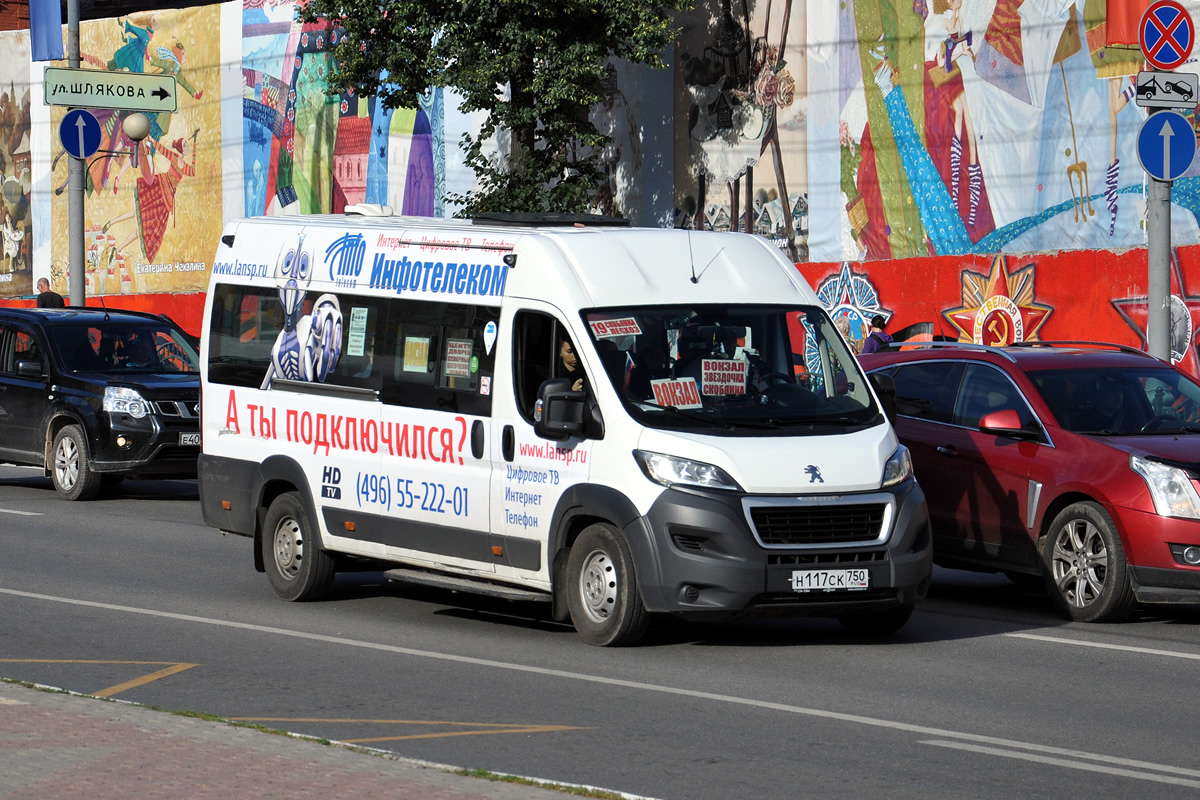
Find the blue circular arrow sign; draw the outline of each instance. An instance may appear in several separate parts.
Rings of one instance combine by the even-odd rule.
[[[1197,145],[1195,132],[1185,117],[1176,111],[1159,111],[1149,116],[1140,129],[1137,142],[1138,157],[1145,171],[1152,177],[1161,181],[1171,181],[1183,175],[1190,167],[1195,157]]]
[[[1139,27],[1139,44],[1146,60],[1157,69],[1169,71],[1181,66],[1191,53],[1195,33],[1192,19],[1185,9],[1175,0],[1159,0],[1149,6],[1141,19]]]
[[[87,158],[97,152],[101,142],[101,126],[93,113],[83,109],[73,109],[65,114],[59,128],[59,138],[67,153],[77,158]]]

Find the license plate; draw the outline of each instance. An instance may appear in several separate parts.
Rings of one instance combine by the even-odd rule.
[[[791,581],[793,591],[798,592],[854,590],[861,590],[869,588],[869,572],[864,569],[839,569],[837,570],[817,570],[793,571]]]
[[[183,446],[199,446],[201,443],[201,434],[198,432],[194,433],[181,433],[179,436],[179,444]]]

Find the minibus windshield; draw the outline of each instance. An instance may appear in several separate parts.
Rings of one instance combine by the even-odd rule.
[[[588,310],[582,314],[603,369],[630,413],[646,426],[711,433],[808,432],[875,424],[880,413],[854,356],[838,334],[826,312],[818,306],[713,306],[685,307],[631,307]]]

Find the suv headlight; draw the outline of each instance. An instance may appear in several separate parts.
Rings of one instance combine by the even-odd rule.
[[[709,489],[741,491],[740,485],[720,467],[705,463],[658,453],[636,450],[632,452],[639,465],[650,480],[668,487],[680,485]]]
[[[900,445],[884,465],[882,480],[882,489],[907,481],[913,475],[913,471],[910,453],[907,447]]]
[[[1154,503],[1156,513],[1162,516],[1200,519],[1200,497],[1190,475],[1184,470],[1137,456],[1131,454],[1130,463],[1131,469],[1141,476],[1146,484]]]
[[[135,389],[124,387],[111,387],[106,387],[103,402],[103,410],[112,413],[122,413],[138,419],[145,417],[149,411],[149,405]]]

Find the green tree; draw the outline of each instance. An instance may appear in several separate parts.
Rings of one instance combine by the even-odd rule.
[[[465,205],[467,215],[482,211],[581,212],[604,180],[595,160],[606,139],[589,120],[589,111],[604,99],[605,69],[611,57],[662,68],[661,53],[676,37],[671,12],[691,7],[692,0],[359,0],[308,0],[300,15],[305,22],[325,21],[344,32],[334,50],[339,66],[331,81],[330,92],[353,88],[361,94],[376,94],[387,108],[416,107],[418,96],[435,87],[451,87],[463,95],[462,111],[487,111],[487,116],[477,136],[465,135],[463,145],[481,189],[466,196],[448,198]],[[512,146],[496,161],[490,160],[481,147],[498,129],[509,132]]]

